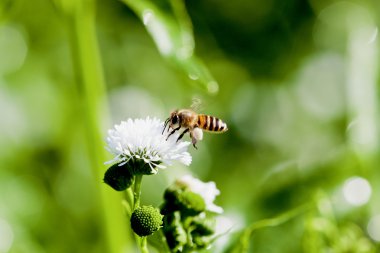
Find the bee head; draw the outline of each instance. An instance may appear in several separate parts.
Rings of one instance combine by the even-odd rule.
[[[177,110],[173,112],[172,111],[170,118],[170,123],[171,123],[170,125],[171,127],[179,123],[179,119],[178,110]]]
[[[178,115],[178,110],[174,111],[173,111],[170,116],[170,122],[169,127],[174,129],[175,128],[178,126],[179,126],[180,120],[179,113]]]
[[[165,130],[168,123],[169,125],[168,132],[170,128],[174,128],[178,123],[179,125],[179,119],[178,110],[175,111],[173,111],[170,115],[170,117],[165,120],[164,124],[164,128],[162,132],[162,134]]]

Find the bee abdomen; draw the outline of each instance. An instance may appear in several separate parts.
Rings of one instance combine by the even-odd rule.
[[[225,123],[220,119],[212,116],[206,115],[199,115],[198,118],[198,123],[199,127],[203,129],[208,131],[219,132],[223,132],[228,130],[226,123]]]

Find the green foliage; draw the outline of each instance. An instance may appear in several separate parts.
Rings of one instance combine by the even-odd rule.
[[[305,205],[289,211],[282,214],[277,217],[268,219],[264,219],[256,222],[244,229],[239,237],[237,242],[232,245],[228,252],[237,253],[241,253],[248,252],[251,237],[253,236],[253,233],[260,229],[279,226],[284,223],[290,221],[288,220],[293,219],[307,210],[311,205]]]
[[[211,213],[207,211],[205,201],[202,196],[191,191],[186,187],[177,181],[165,191],[164,198],[164,202],[161,207],[161,213],[164,214],[163,227],[163,233],[171,252],[192,252],[211,247],[213,242],[217,237],[215,229],[215,214]]]
[[[191,22],[188,16],[184,2],[181,0],[180,1],[172,0],[165,2],[167,8],[158,7],[158,1],[144,1],[123,0],[138,16],[145,26],[155,43],[161,55],[169,61],[174,66],[183,71],[185,75],[203,88],[207,92],[214,94],[218,92],[219,88],[218,84],[202,61],[194,55],[194,49],[195,47]]]
[[[369,221],[380,211],[379,148],[379,91],[379,53],[378,32],[380,7],[378,1],[247,1],[128,1],[2,0],[0,4],[0,161],[0,224],[2,252],[107,252],[134,251],[131,230],[126,231],[128,220],[120,205],[121,196],[101,181],[108,167],[102,164],[107,158],[103,148],[107,128],[125,118],[153,116],[167,118],[171,109],[188,107],[193,96],[203,97],[205,106],[202,112],[219,117],[228,124],[229,131],[221,135],[204,134],[204,140],[198,143],[198,150],[191,150],[194,159],[191,168],[193,173],[216,182],[222,193],[218,201],[238,231],[221,236],[218,241],[223,249],[203,249],[204,253],[227,249],[254,252],[379,252],[378,241],[368,228]],[[191,237],[194,245],[206,245],[210,242],[203,239],[214,230],[213,224],[195,218],[184,227],[179,210],[175,208],[165,222],[171,225],[172,247],[177,250]],[[142,201],[158,206],[169,181],[187,169],[180,167],[166,170],[144,181]],[[350,204],[344,191],[346,180],[358,176],[366,179],[372,190],[368,201],[360,205]],[[311,209],[287,216],[291,211],[300,209],[322,190],[325,196],[317,197]]]

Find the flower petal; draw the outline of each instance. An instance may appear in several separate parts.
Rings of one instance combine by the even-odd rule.
[[[176,141],[179,135],[178,133],[173,134],[167,141],[166,139],[168,134],[166,131],[163,135],[162,132],[164,122],[156,118],[148,117],[144,119],[129,119],[113,126],[115,127],[109,130],[108,131],[108,135],[106,139],[107,145],[106,149],[111,153],[115,155],[114,159],[107,162],[108,163],[116,162],[117,163],[124,162],[132,158],[143,159],[145,163],[151,164],[153,161],[157,168],[164,168],[168,165],[172,165],[175,160],[188,166],[192,160],[191,155],[187,152],[190,142],[180,141]]]

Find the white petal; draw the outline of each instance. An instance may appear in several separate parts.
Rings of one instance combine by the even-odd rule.
[[[163,169],[167,168],[166,167],[166,166],[159,164],[157,164],[156,167]]]
[[[166,140],[168,132],[162,133],[164,122],[157,119],[146,117],[148,118],[123,121],[108,131],[108,135],[106,139],[107,145],[106,149],[111,153],[115,155],[113,162],[121,162],[132,157],[139,159],[143,159],[147,163],[153,162],[156,164],[160,163],[163,165],[157,166],[159,168],[166,166],[163,164],[171,165],[176,160],[188,166],[191,162],[191,155],[187,152],[190,142],[176,141],[179,135],[177,132],[167,140]]]

